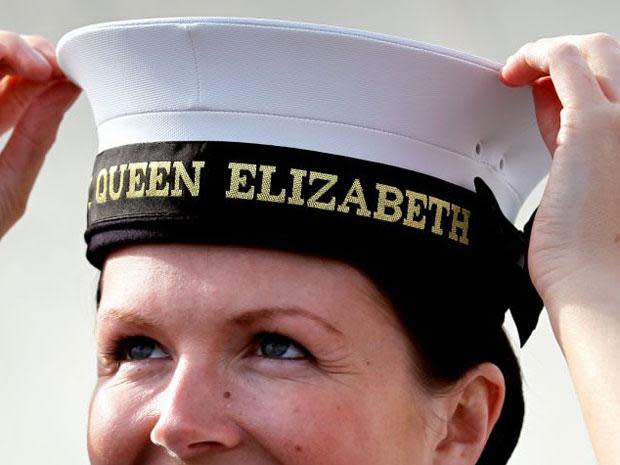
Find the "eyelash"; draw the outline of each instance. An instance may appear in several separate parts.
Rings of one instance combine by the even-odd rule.
[[[263,358],[279,360],[303,360],[316,361],[316,360],[312,353],[301,344],[289,337],[277,332],[263,331],[255,334],[250,345],[252,354],[260,347],[261,343],[265,341],[266,338],[272,338],[272,340],[277,340],[282,343],[288,343],[297,348],[302,355],[302,357],[288,358],[284,358],[264,356],[258,356]]]
[[[103,351],[106,358],[117,363],[121,363],[135,360],[128,359],[128,350],[132,347],[132,343],[152,343],[160,348],[165,352],[167,352],[163,346],[155,340],[147,336],[135,335],[129,336],[121,336],[111,342],[110,348]],[[250,353],[254,354],[259,349],[262,342],[269,337],[282,343],[289,343],[298,349],[303,355],[303,357],[287,358],[272,357],[261,355],[257,355],[258,357],[279,360],[302,360],[315,361],[315,358],[310,351],[301,344],[289,337],[277,332],[262,331],[257,333],[252,337],[252,341],[249,345]]]
[[[162,348],[161,344],[149,337],[138,335],[133,335],[129,336],[121,336],[112,341],[108,349],[104,350],[105,357],[116,362],[120,363],[131,360],[127,358],[127,352],[132,343],[145,342],[149,343],[152,342],[156,345]]]

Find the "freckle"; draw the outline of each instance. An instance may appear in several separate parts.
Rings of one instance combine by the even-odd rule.
[[[616,234],[614,241],[616,243],[620,242],[620,233]]]
[[[370,361],[368,360],[366,360],[366,365],[369,366],[370,365]]]
[[[341,410],[341,406],[339,405],[337,405],[336,408],[339,412]]]
[[[299,445],[295,445],[295,449],[297,452],[301,452],[302,451],[302,447]]]
[[[223,397],[225,398],[229,398],[231,397],[231,393],[229,391],[225,391],[227,392],[224,392]]]

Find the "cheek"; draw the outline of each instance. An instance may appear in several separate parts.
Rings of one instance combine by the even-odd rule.
[[[146,407],[149,405],[148,391],[138,390],[126,385],[104,385],[96,386],[90,405],[87,437],[88,451],[91,465],[122,465],[140,462],[140,458],[150,449],[150,433],[156,421],[155,415],[149,415]]]
[[[368,463],[357,456],[361,444],[367,444],[372,435],[366,429],[363,414],[329,393],[310,392],[306,389],[301,392],[282,393],[275,399],[258,398],[253,408],[245,410],[249,415],[242,420],[249,432],[282,463],[300,465],[337,465],[354,463],[363,464]]]
[[[281,463],[299,465],[366,465],[411,463],[411,451],[416,448],[411,442],[414,435],[420,436],[420,432],[410,429],[413,422],[410,405],[404,406],[401,399],[387,398],[381,401],[366,388],[350,386],[339,386],[335,383],[324,386],[293,383],[289,386],[272,391],[270,396],[255,392],[239,401],[238,407],[248,415],[239,417],[247,431]]]

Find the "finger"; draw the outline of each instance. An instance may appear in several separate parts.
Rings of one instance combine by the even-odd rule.
[[[17,123],[33,100],[57,81],[36,81],[25,79],[20,76],[14,75],[4,77],[0,84],[0,115],[0,136],[12,128]]]
[[[611,102],[620,102],[620,44],[614,38],[607,34],[603,33],[596,33],[584,36],[580,36],[578,43],[580,48],[588,58],[588,62],[604,93]]]
[[[27,43],[24,39],[14,32],[6,31],[0,31],[0,64],[7,65],[17,74],[33,80],[47,80],[51,77],[52,71],[52,67],[45,57],[38,51]]]
[[[508,85],[524,85],[532,82],[547,73],[539,68],[530,66],[527,62],[520,61],[516,59],[519,54],[524,48],[539,44],[550,47],[557,46],[563,43],[569,43],[575,45],[582,52],[603,92],[609,100],[616,102],[620,101],[620,45],[617,40],[608,34],[602,33],[595,33],[586,35],[568,36],[546,39],[542,39],[533,44],[527,44],[513,56],[509,58],[502,72],[502,77]]]
[[[531,42],[524,45],[512,55],[507,58],[506,62],[501,71],[501,77],[507,85],[519,86],[531,84],[537,79],[544,76],[549,75],[549,68],[548,63],[540,65],[539,60],[534,61],[533,54],[533,49],[541,50],[542,46],[548,52],[552,44],[557,45],[564,42],[568,42],[565,35],[561,37],[540,39],[535,42]]]
[[[43,37],[38,35],[22,35],[21,36],[30,46],[34,48],[44,56],[52,67],[52,78],[61,78],[66,76],[58,64],[54,45],[50,41]]]
[[[584,107],[595,106],[608,101],[581,51],[577,46],[568,42],[555,39],[542,39],[534,43],[526,44],[514,55],[509,58],[501,73],[501,78],[506,84],[515,86],[529,84],[542,76],[549,75],[553,81],[558,96],[564,107]]]
[[[14,129],[4,149],[0,155],[0,184],[3,190],[12,193],[11,198],[15,199],[23,209],[47,152],[54,143],[59,126],[66,111],[78,97],[81,89],[66,79],[53,85],[32,102]]]
[[[558,97],[551,79],[548,75],[535,81],[532,87],[538,127],[542,137],[552,157],[558,145],[557,138],[561,126],[560,112],[562,109],[562,105]]]

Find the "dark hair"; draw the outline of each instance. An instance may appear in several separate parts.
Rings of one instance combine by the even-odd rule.
[[[461,304],[472,300],[455,291],[454,298],[447,297],[435,298],[433,292],[415,293],[411,282],[404,282],[393,275],[380,272],[373,277],[371,273],[366,273],[375,284],[385,301],[392,306],[406,331],[415,350],[416,367],[420,372],[422,382],[430,391],[448,387],[457,381],[470,369],[484,362],[493,363],[500,369],[504,377],[506,389],[504,403],[498,420],[476,465],[506,465],[519,439],[524,417],[524,402],[520,367],[506,335],[500,327],[487,326],[471,316],[472,309]],[[101,298],[102,274],[100,274],[97,287],[96,302],[98,307]],[[432,312],[414,311],[420,308],[434,308]],[[476,306],[485,306],[482,301]]]
[[[441,280],[438,274],[435,279],[442,284],[427,284],[436,281],[432,278],[418,280],[422,288],[416,288],[416,280],[401,272],[389,272],[384,268],[368,274],[384,298],[395,311],[409,337],[415,352],[413,356],[423,384],[431,391],[449,387],[459,380],[469,369],[486,362],[496,365],[502,372],[505,382],[505,397],[501,412],[482,453],[476,465],[505,465],[514,451],[522,429],[524,414],[524,402],[520,366],[506,334],[497,322],[498,304],[487,297],[489,292],[472,285],[472,281],[462,278],[460,284],[454,274]]]

